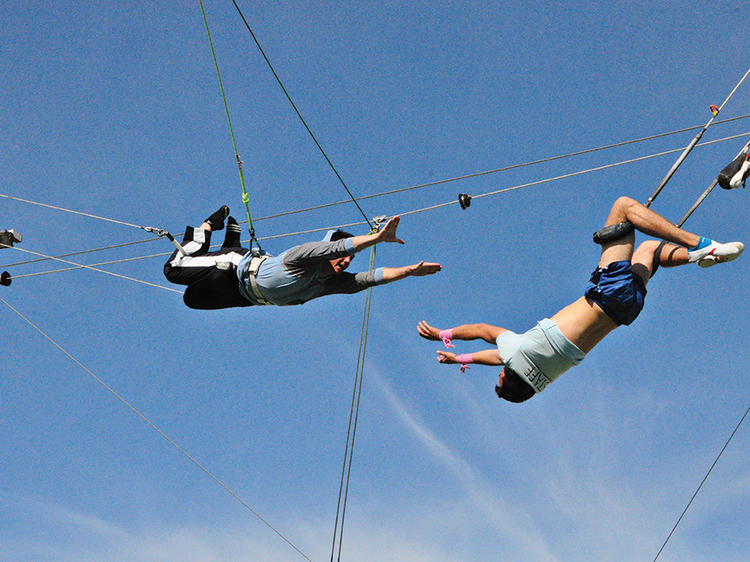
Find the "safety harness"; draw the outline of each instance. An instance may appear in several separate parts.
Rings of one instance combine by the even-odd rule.
[[[273,303],[267,300],[262,294],[257,284],[257,274],[261,265],[269,256],[266,254],[261,255],[261,254],[254,253],[252,257],[248,268],[245,274],[250,283],[251,290],[255,299],[259,305],[273,305]]]

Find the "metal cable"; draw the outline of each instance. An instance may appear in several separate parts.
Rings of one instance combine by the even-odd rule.
[[[9,246],[4,244],[0,244],[0,247],[11,248],[26,253],[50,259],[75,266],[73,269],[83,268],[119,278],[142,284],[180,294],[183,292],[172,288],[152,283],[127,276],[111,272],[87,265],[80,264],[62,259],[17,247],[18,246]],[[28,274],[24,276],[31,276],[35,274]]]
[[[655,139],[693,130],[701,126],[693,126],[667,132],[597,147],[515,164],[484,171],[474,172],[458,176],[400,188],[396,188],[382,192],[358,197],[359,201],[413,190],[420,189],[497,173],[582,155]],[[279,213],[255,219],[258,221],[275,218],[341,205],[349,202],[348,199]],[[715,122],[714,124],[721,124],[750,117],[750,113],[743,115]],[[673,151],[678,152],[680,148]]]
[[[478,199],[511,191],[594,172],[670,154],[680,152],[683,148],[679,148],[612,163],[597,167],[586,169],[516,185],[472,196],[472,199]],[[287,237],[316,233],[339,228],[344,229],[367,224],[363,221],[355,222],[278,234],[258,238],[263,241]],[[405,216],[429,211],[444,207],[458,204],[457,199],[429,206],[397,213],[401,216]],[[37,273],[31,273],[17,276],[13,278],[30,277],[88,267],[83,265],[75,264],[76,267]],[[750,135],[750,132],[740,134],[701,143],[695,146],[701,147]],[[169,255],[169,251],[164,253],[132,258],[122,261],[132,261]],[[95,265],[105,265],[109,263],[119,263],[120,259],[110,262],[105,262]],[[48,255],[45,259],[54,259],[72,264]]]
[[[695,129],[700,126],[694,126],[668,132],[603,146],[508,166],[435,181],[386,191],[361,197],[359,199],[368,199],[471,178],[571,157],[649,140]],[[77,211],[3,194],[0,195],[4,198],[72,213],[138,228],[142,227],[128,223]],[[350,200],[343,200],[279,213],[256,218],[255,222],[316,210],[348,203]],[[124,246],[148,242],[161,239],[156,237],[151,239],[64,254],[56,257],[67,257],[79,254],[99,251]],[[744,115],[716,122],[715,124],[725,123],[750,117],[750,114]],[[8,264],[0,267],[8,267],[41,261],[48,258]],[[737,138],[736,135],[696,145],[703,146],[713,143]],[[675,149],[651,155],[642,159],[678,152],[683,149]],[[257,238],[261,240],[266,240],[293,235],[298,233],[276,235]],[[304,233],[321,231],[326,229],[316,229],[299,232]],[[364,222],[348,223],[349,226],[365,224]],[[628,163],[637,160],[621,162]],[[451,203],[447,203],[439,206],[444,206]]]
[[[134,257],[108,261],[85,265],[76,265],[71,267],[24,274],[13,275],[11,279],[15,280],[20,278],[31,277],[46,275],[63,272],[72,271],[84,268],[88,268],[99,267],[105,265],[110,265],[130,262],[140,260],[166,256],[171,254],[168,252]]]
[[[117,244],[99,248],[85,250],[81,250],[55,256],[53,257],[60,258],[71,257],[73,256],[119,248],[151,242],[161,239],[161,236],[149,239],[124,243]],[[2,265],[0,267],[10,267],[24,265],[46,261],[51,258],[38,258],[34,259],[28,260]]]
[[[654,559],[654,562],[657,560],[675,531],[704,484],[715,466],[744,421],[750,411],[750,406],[748,408],[734,429],[722,448],[704,477],[690,499],[662,545]]]
[[[212,479],[243,506],[281,538],[303,557],[307,560],[312,561],[303,552],[256,511],[236,493],[214,475],[196,459],[167,435],[149,419],[82,363],[74,357],[40,328],[6,301],[0,297],[0,301],[16,314],[58,349],[107,391],[141,419],[186,458]]]
[[[131,223],[101,216],[88,213],[65,208],[44,203],[24,199],[4,194],[0,194],[0,197],[20,202],[31,204],[65,212],[114,223],[139,229],[143,229],[141,226]]]

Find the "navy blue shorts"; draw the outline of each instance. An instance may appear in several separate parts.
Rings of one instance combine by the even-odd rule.
[[[604,268],[597,268],[592,274],[587,287],[585,295],[599,305],[608,316],[618,325],[628,325],[636,319],[643,307],[645,296],[647,292],[645,284],[642,278],[632,272],[630,261],[618,261],[610,264]]]

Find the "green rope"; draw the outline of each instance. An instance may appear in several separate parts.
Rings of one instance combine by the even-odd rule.
[[[251,238],[251,247],[254,242],[260,247],[255,237],[255,233],[250,211],[249,202],[249,197],[246,186],[243,170],[243,163],[238,152],[227,101],[216,56],[202,0],[199,0],[205,26],[207,33],[219,84],[229,128],[239,172],[242,188],[242,200],[245,206],[247,214],[249,231]]]

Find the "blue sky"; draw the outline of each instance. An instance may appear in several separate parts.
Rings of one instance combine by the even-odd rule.
[[[403,213],[400,232],[407,245],[378,247],[378,265],[404,265],[424,259],[443,263],[442,273],[375,289],[363,391],[343,545],[344,560],[651,560],[747,406],[747,259],[709,269],[662,270],[649,286],[646,308],[636,323],[613,333],[577,367],[531,401],[519,406],[498,401],[493,391],[497,370],[476,366],[465,372],[435,363],[436,344],[419,339],[414,328],[422,318],[442,328],[466,322],[488,322],[521,332],[579,296],[599,254],[590,240],[619,194],[645,201],[676,158],[672,154],[474,200],[464,212],[456,204],[421,213],[403,214],[456,199],[458,192],[480,194],[685,146],[696,132],[361,201],[368,216]],[[729,31],[744,12],[738,3],[619,2],[604,9],[592,2],[553,4],[466,2],[369,3],[238,3],[298,106],[349,187],[359,197],[705,123],[748,68],[744,35]],[[364,295],[331,297],[296,307],[199,312],[186,309],[177,293],[86,270],[16,278],[0,295],[160,428],[313,560],[329,559]],[[102,2],[84,7],[70,2],[9,3],[3,5],[4,37],[0,67],[3,194],[178,233],[225,203],[244,219],[239,178],[199,4]],[[299,560],[301,556],[18,316],[2,305],[0,319],[5,339],[0,360],[0,558],[7,560]],[[362,221],[351,203],[264,221],[261,217],[347,198],[289,106],[231,4],[205,2],[259,235],[272,254],[321,234],[279,235]],[[742,426],[659,559],[745,561],[750,481],[746,462],[750,436]],[[140,229],[1,198],[1,228],[14,228],[25,236],[18,250],[2,250],[0,268],[18,276],[65,267],[51,262],[9,266],[32,258],[19,249],[52,255],[149,239]],[[676,222],[746,140],[741,138],[695,148],[653,207]],[[689,229],[724,241],[748,239],[746,191],[715,191],[687,223]],[[88,264],[171,252],[168,241],[158,240],[69,259]],[[159,256],[101,267],[166,288]],[[720,118],[748,114],[750,83],[739,88]],[[749,132],[745,119],[709,128],[704,142]],[[360,255],[351,268],[366,268],[368,256]],[[462,342],[460,353],[482,347]]]

